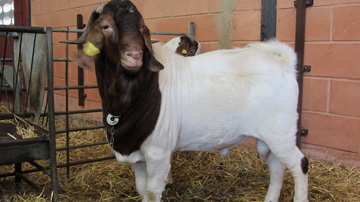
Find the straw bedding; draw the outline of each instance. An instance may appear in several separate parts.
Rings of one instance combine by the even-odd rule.
[[[262,201],[266,194],[269,181],[269,174],[267,166],[257,156],[256,152],[237,148],[230,151],[225,158],[214,152],[178,152],[174,154],[172,169],[174,183],[167,186],[163,194],[163,201],[179,202],[222,201]],[[141,201],[135,190],[134,174],[130,165],[124,165],[117,163],[115,159],[86,164],[70,167],[70,178],[67,177],[65,168],[58,168],[59,201],[100,201]],[[310,160],[309,189],[309,201],[360,201],[360,173],[358,167],[346,167],[340,164],[334,164]],[[23,182],[16,186],[12,177],[0,179],[0,201],[31,202],[41,202],[46,200],[40,197],[38,193]],[[84,149],[71,150],[71,162],[87,159],[109,156],[111,154],[108,144]],[[70,133],[70,141],[71,145],[101,141],[105,140],[104,131],[99,130]],[[286,170],[280,201],[291,201],[294,193],[294,183],[290,172]],[[39,186],[50,187],[50,178],[39,172],[26,175]],[[65,163],[65,152],[58,152],[57,160],[59,164]],[[65,135],[59,135],[57,141],[58,148],[65,145]],[[12,166],[0,166],[0,173],[12,172]],[[64,121],[57,121],[57,127],[63,127]],[[24,163],[23,168],[31,167]],[[45,162],[39,162],[45,165]]]
[[[9,123],[13,124],[17,131],[17,134],[21,136],[23,138],[31,138],[38,137],[38,136],[35,131],[34,127],[29,124],[27,124],[25,120],[15,115],[15,119],[11,120],[1,120],[0,122],[5,123]],[[5,114],[11,113],[12,110],[10,110],[12,106],[7,106],[5,103],[1,102],[0,103],[0,113],[7,113]],[[7,134],[10,138],[14,139],[18,139],[17,138],[13,136],[14,135],[9,133]]]

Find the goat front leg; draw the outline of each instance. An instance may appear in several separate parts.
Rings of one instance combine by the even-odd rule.
[[[138,162],[131,165],[135,173],[136,189],[141,198],[143,202],[145,201],[146,190],[147,180],[147,171],[146,162]]]
[[[170,159],[172,154],[164,155],[164,152],[162,155],[154,156],[146,156],[147,178],[146,195],[144,200],[142,201],[155,202],[160,202],[161,200],[162,193],[165,187],[171,167]]]
[[[171,169],[170,169],[167,176],[167,184],[172,184],[173,182],[172,173]],[[173,156],[171,154],[170,163],[171,165],[172,163]]]

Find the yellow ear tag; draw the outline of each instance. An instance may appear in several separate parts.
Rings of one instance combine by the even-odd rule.
[[[182,52],[183,55],[186,55],[187,54],[187,50],[185,49],[183,49]]]
[[[87,41],[86,46],[83,51],[84,51],[85,54],[89,56],[94,56],[100,53],[100,50],[96,47],[90,42],[88,42]]]

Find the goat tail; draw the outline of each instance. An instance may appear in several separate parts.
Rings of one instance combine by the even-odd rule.
[[[280,58],[282,65],[281,65],[284,69],[295,70],[297,63],[297,56],[294,50],[288,45],[275,39],[270,40],[265,42],[249,44],[248,46],[251,47],[257,48],[261,50],[272,54],[277,57],[281,57]]]

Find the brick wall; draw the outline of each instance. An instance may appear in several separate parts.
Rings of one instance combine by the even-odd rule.
[[[312,71],[305,74],[304,83],[303,110],[303,126],[309,129],[308,136],[302,138],[302,149],[311,156],[323,159],[360,163],[360,28],[360,0],[314,0],[314,6],[307,8],[306,23],[305,65],[312,65]],[[136,0],[132,0],[143,15],[150,30],[155,31],[178,32],[188,32],[190,22],[196,22],[195,36],[201,42],[203,53],[230,45],[242,46],[249,42],[260,40],[261,0]],[[76,14],[83,14],[85,22],[95,6],[106,1],[98,0],[64,0],[60,1],[50,0],[32,0],[32,26],[50,26],[58,28],[68,27],[72,28],[76,27]],[[296,11],[293,0],[278,0],[277,27],[277,37],[293,46],[295,37],[295,23]],[[100,100],[96,90],[87,90],[86,108],[99,107],[98,101]],[[64,45],[59,44],[57,40],[63,40],[64,34],[54,34],[54,57],[63,57]],[[62,86],[65,80],[62,76],[64,72],[63,64],[56,64],[56,76],[55,83]],[[77,79],[77,73],[76,66],[70,64],[70,84],[75,86]],[[96,83],[94,71],[85,71],[85,84],[92,84]],[[73,99],[71,107],[78,110],[77,100]],[[152,36],[165,41],[170,37]],[[76,97],[76,93],[71,93],[72,97]],[[75,48],[69,49],[75,53]],[[58,106],[64,103],[59,101]]]

